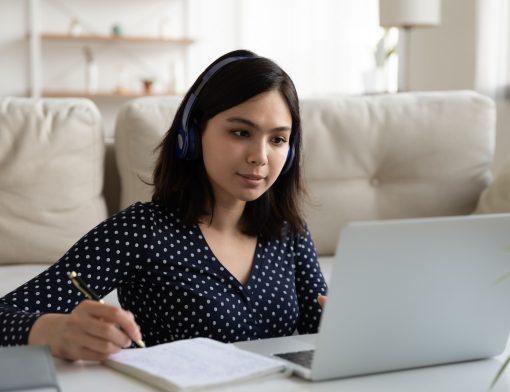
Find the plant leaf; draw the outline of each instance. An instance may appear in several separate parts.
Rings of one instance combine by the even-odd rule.
[[[495,284],[499,284],[500,283],[504,280],[510,277],[510,272],[507,273],[500,277],[495,281]]]
[[[489,390],[492,390],[495,385],[500,377],[503,373],[510,362],[510,357],[508,357],[499,370],[491,384],[489,388]]]
[[[495,284],[499,284],[500,283],[504,280],[510,277],[510,272],[505,274],[496,280]],[[510,245],[508,245],[504,247],[503,250],[505,253],[510,253]]]

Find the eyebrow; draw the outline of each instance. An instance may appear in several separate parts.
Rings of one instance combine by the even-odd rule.
[[[256,129],[261,129],[258,125],[251,121],[247,119],[239,117],[231,117],[226,119],[228,120],[226,121],[233,123],[238,123],[252,127]],[[287,126],[282,126],[274,128],[270,131],[291,131],[291,127]]]

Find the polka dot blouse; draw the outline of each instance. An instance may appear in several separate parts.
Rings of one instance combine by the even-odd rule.
[[[121,306],[134,314],[146,344],[151,345],[200,336],[227,342],[291,335],[296,329],[301,333],[317,332],[321,311],[316,299],[319,293],[326,294],[326,285],[320,270],[312,240],[308,231],[299,236],[287,236],[280,240],[258,240],[250,277],[244,286],[214,257],[197,224],[191,227],[184,226],[175,214],[156,203],[137,203],[100,224],[78,241],[60,260],[38,276],[0,299],[0,345],[26,344],[31,326],[39,316],[45,313],[69,313],[85,297],[72,286],[66,275],[75,270],[101,297],[116,289]]]

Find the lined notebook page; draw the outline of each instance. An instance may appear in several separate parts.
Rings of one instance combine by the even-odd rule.
[[[178,390],[191,389],[240,381],[285,370],[285,366],[280,361],[243,350],[231,345],[204,338],[196,338],[163,344],[143,349],[127,349],[113,355],[106,361],[106,365],[164,389],[169,390]]]

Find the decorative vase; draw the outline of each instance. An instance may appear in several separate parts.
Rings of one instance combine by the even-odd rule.
[[[363,73],[363,78],[364,92],[367,94],[374,94],[387,92],[387,88],[386,75],[384,68],[378,67]]]
[[[89,94],[93,94],[97,93],[98,87],[98,69],[97,65],[95,61],[89,61],[86,65],[86,71],[85,78],[86,90]]]

